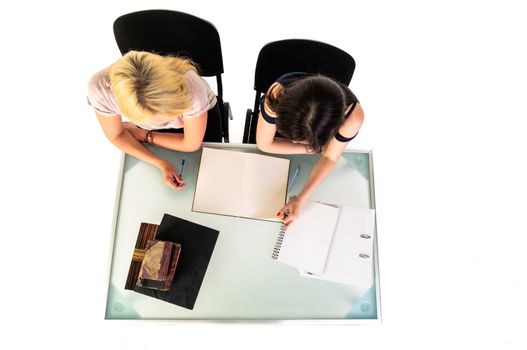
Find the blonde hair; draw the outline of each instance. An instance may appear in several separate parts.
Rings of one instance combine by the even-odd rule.
[[[122,113],[135,123],[147,120],[155,114],[178,115],[190,108],[192,103],[189,86],[183,75],[189,71],[197,72],[196,65],[188,59],[170,56],[162,56],[148,52],[130,51],[110,66],[109,73],[112,91],[115,97],[118,106]]]

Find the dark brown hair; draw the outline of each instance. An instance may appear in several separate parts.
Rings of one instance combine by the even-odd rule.
[[[284,137],[292,141],[304,141],[308,143],[308,148],[318,153],[322,151],[323,146],[327,144],[336,133],[345,120],[345,111],[351,103],[357,102],[355,95],[343,84],[322,75],[313,75],[282,81],[282,88],[278,92],[275,85],[266,96],[266,102],[270,109],[276,113],[276,129]]]

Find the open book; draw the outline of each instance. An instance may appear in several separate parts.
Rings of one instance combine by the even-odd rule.
[[[244,152],[221,150],[203,147],[192,211],[274,221],[280,221],[275,214],[285,205],[290,161],[286,159]]]
[[[371,286],[373,275],[373,243],[375,227],[375,211],[371,209],[366,209],[348,206],[337,207],[312,201],[307,201],[299,217],[285,231],[283,227],[278,239],[273,254],[273,258],[280,262],[298,268],[301,276],[315,278],[367,288]]]

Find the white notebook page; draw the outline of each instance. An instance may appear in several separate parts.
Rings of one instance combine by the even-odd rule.
[[[290,226],[286,231],[284,237],[277,260],[282,263],[316,274],[323,273],[328,253],[339,212],[338,208],[312,201],[307,201],[304,206],[300,215]]]
[[[203,148],[199,170],[193,206],[194,211],[219,214],[238,216],[241,209],[242,189],[240,185],[243,181],[244,157],[238,152],[233,152],[225,155],[225,151],[208,148]]]
[[[244,178],[242,198],[242,210],[240,215],[246,217],[253,217],[276,221],[280,221],[276,214],[285,204],[290,161],[286,159],[247,153],[245,160]]]

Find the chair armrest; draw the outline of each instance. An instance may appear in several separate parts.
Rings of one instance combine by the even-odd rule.
[[[232,112],[230,106],[231,105],[227,102],[224,102],[224,108],[225,116],[229,118],[227,119],[233,120],[233,117]]]
[[[249,135],[252,118],[253,111],[251,109],[247,109],[246,114],[246,118],[245,122],[243,140],[242,138],[242,143],[249,143]]]
[[[223,128],[223,135],[224,141],[225,143],[229,143],[229,130],[228,123],[229,125],[229,120],[233,120],[232,112],[230,106],[231,105],[227,102],[223,102],[223,109],[222,114],[223,118],[222,122]]]

